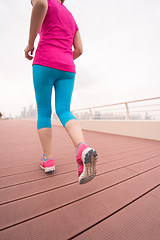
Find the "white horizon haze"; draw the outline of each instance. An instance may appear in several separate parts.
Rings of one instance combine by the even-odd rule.
[[[83,53],[79,58],[75,60],[76,70],[76,76],[71,105],[71,110],[129,101],[140,99],[152,98],[160,96],[160,34],[159,26],[160,20],[160,0],[103,0],[99,1],[95,0],[66,0],[64,4],[73,15],[78,25],[82,39],[83,47]],[[24,50],[27,44],[29,32],[30,19],[32,7],[30,0],[20,1],[7,0],[0,2],[0,13],[1,19],[0,23],[1,31],[1,39],[0,50],[1,54],[0,63],[0,87],[1,91],[0,98],[0,110],[6,118],[10,114],[14,117],[20,114],[24,106],[36,105],[32,76],[32,61],[27,60],[24,55]],[[53,87],[52,98],[52,112],[55,112],[54,93]],[[39,41],[37,36],[35,47]]]

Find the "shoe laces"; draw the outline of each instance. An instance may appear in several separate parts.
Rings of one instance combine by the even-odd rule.
[[[45,156],[45,154],[43,154],[43,158],[41,158],[41,161],[46,161]]]

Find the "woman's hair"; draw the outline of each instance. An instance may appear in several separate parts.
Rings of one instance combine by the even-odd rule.
[[[61,1],[61,5],[63,3],[62,0]]]

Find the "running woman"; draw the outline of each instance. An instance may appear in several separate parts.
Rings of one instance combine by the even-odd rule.
[[[37,129],[39,137],[44,153],[39,166],[46,172],[55,171],[55,162],[52,150],[52,130],[51,119],[52,109],[51,102],[52,88],[54,85],[55,95],[55,107],[56,113],[66,131],[69,135],[76,149],[76,158],[78,166],[78,178],[80,184],[86,183],[93,179],[96,175],[96,163],[98,156],[97,152],[86,143],[85,142],[80,123],[76,117],[71,113],[70,108],[72,94],[74,86],[75,76],[76,72],[75,67],[74,60],[82,54],[82,43],[79,30],[75,20],[70,12],[63,4],[65,0],[30,0],[33,7],[31,17],[28,44],[24,51],[25,52],[25,56],[28,60],[32,60],[33,80],[38,115],[37,122]],[[34,43],[38,33],[39,33],[40,37],[34,58],[33,56],[34,48]]]

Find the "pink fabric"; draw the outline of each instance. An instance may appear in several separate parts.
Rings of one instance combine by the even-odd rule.
[[[83,171],[83,166],[79,165],[78,166],[78,176],[79,178],[82,173]]]
[[[67,8],[63,5],[57,0],[48,0],[48,10],[40,30],[39,32],[40,38],[36,52],[33,61],[32,65],[37,64],[58,69],[60,70],[72,72],[76,73],[75,66],[73,59],[73,55],[72,48],[74,36],[78,28],[78,27],[72,15]]]
[[[82,162],[82,153],[85,149],[89,147],[89,145],[87,144],[80,144],[78,148],[78,155],[77,153],[76,159],[79,160],[79,158]]]
[[[83,170],[83,166],[82,153],[85,149],[89,147],[89,145],[87,144],[80,144],[78,149],[78,153],[76,157],[77,162],[78,166],[78,177],[82,174]]]
[[[49,160],[43,161],[45,160],[41,161],[40,165],[45,168],[47,167],[51,167],[55,166],[55,160],[53,159]]]

